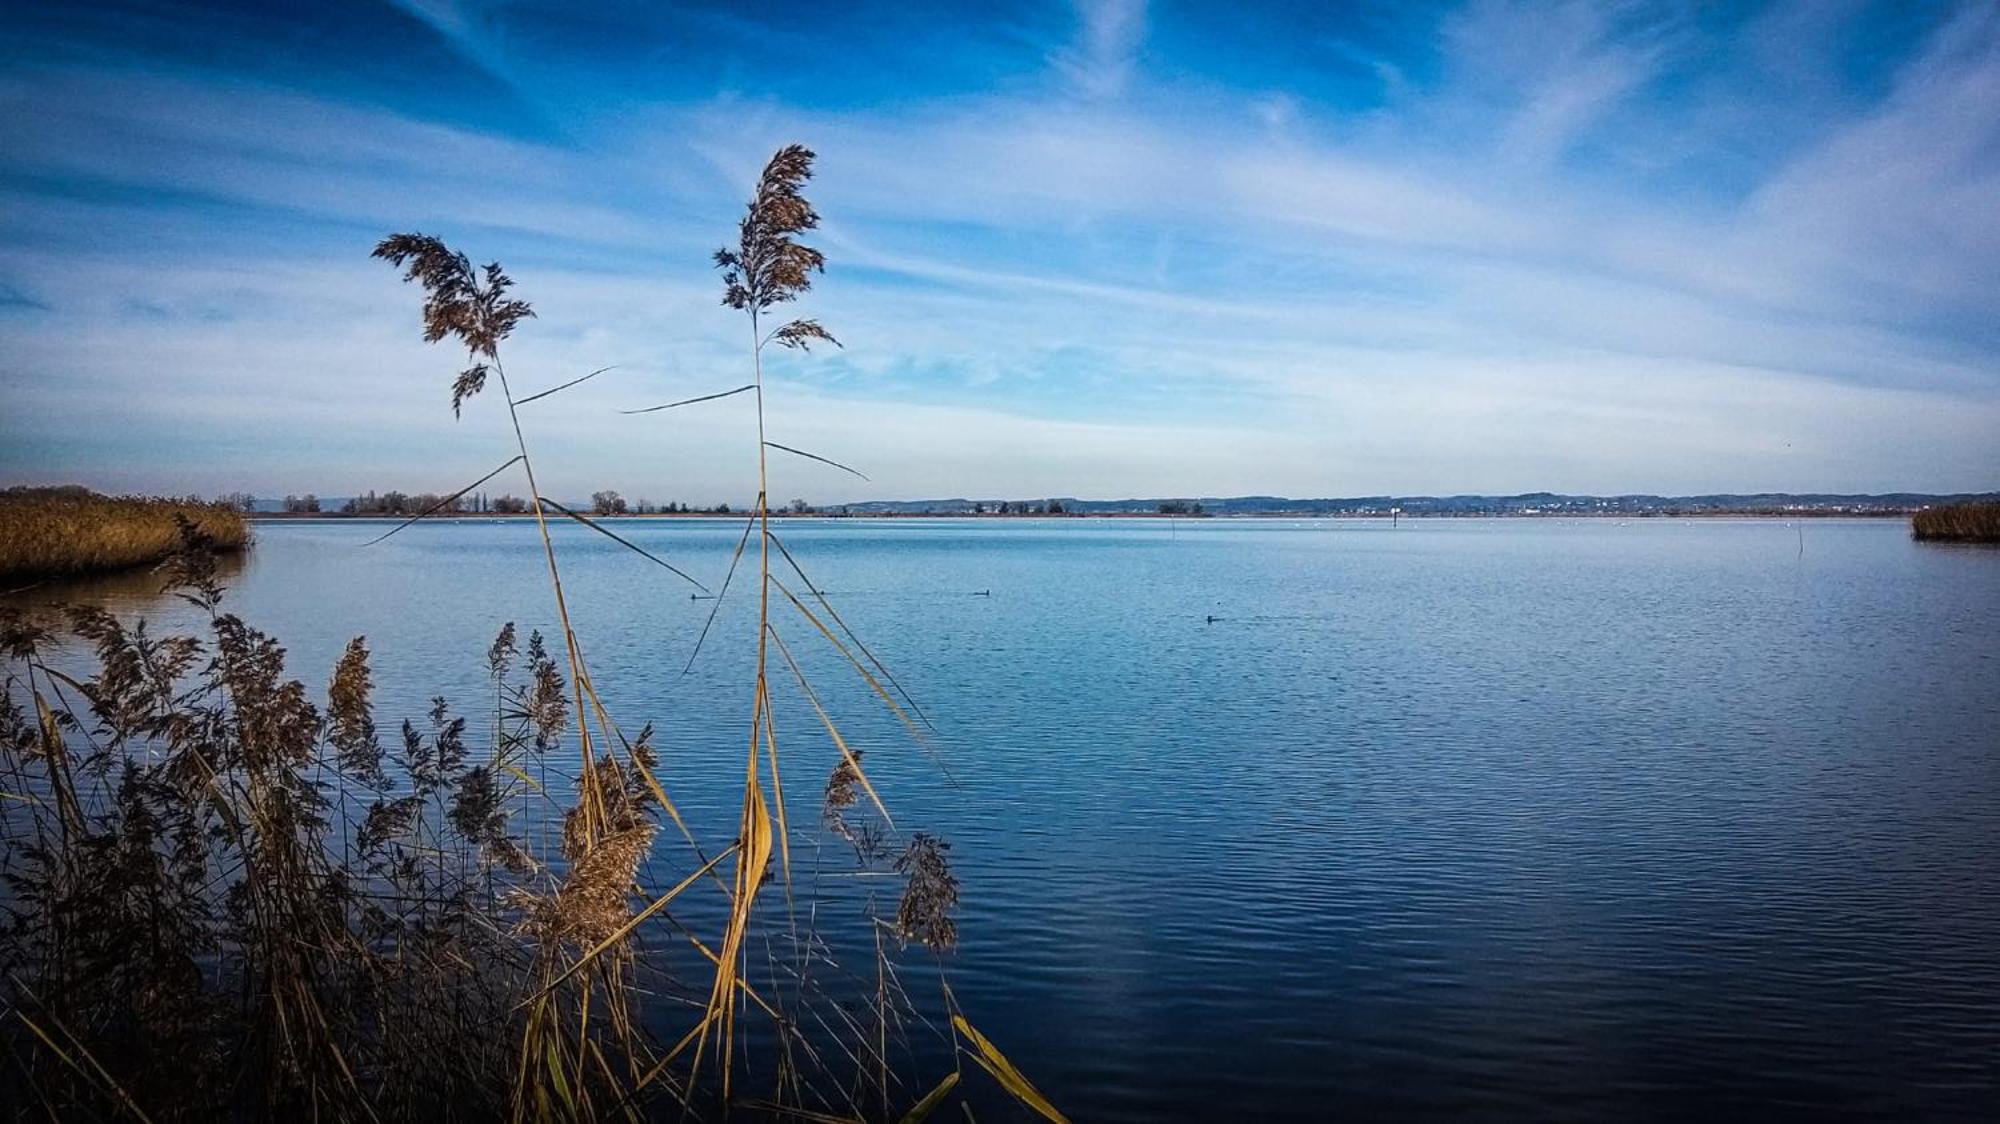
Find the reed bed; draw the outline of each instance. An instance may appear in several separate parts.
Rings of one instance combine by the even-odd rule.
[[[0,492],[0,583],[109,571],[158,564],[181,547],[180,521],[191,523],[215,551],[236,551],[248,546],[253,535],[242,510],[218,503],[130,496],[110,497],[78,488],[17,488]]]
[[[764,317],[805,291],[824,259],[795,238],[818,223],[802,193],[814,154],[790,145],[767,165],[732,248],[717,253],[726,305],[745,313],[751,330],[750,384],[633,413],[755,394],[759,491],[689,666],[747,559],[755,567],[756,657],[747,669],[740,817],[733,837],[703,840],[679,812],[650,725],[629,733],[599,690],[574,625],[550,522],[568,519],[622,544],[664,580],[709,588],[670,561],[540,494],[520,406],[582,380],[516,397],[500,346],[532,313],[498,263],[481,266],[426,234],[393,234],[375,252],[424,289],[424,338],[461,344],[467,361],[450,388],[454,415],[496,383],[517,452],[433,511],[504,473],[518,472],[532,501],[558,634],[551,640],[504,625],[485,654],[491,685],[476,720],[438,697],[424,716],[378,723],[368,642],[354,637],[321,693],[290,677],[278,642],[228,611],[205,527],[182,519],[164,580],[208,622],[198,634],[162,636],[84,605],[49,619],[0,610],[0,1067],[14,1118],[630,1121],[727,1117],[836,1121],[972,1116],[968,1077],[1032,1114],[1060,1122],[1062,1114],[967,1016],[947,983],[960,895],[947,840],[899,826],[806,667],[841,666],[927,750],[931,725],[883,661],[855,635],[770,524],[767,451],[855,471],[765,434],[764,348],[834,343],[816,321],[792,319],[766,331]],[[819,895],[829,865],[884,887],[855,915]],[[818,817],[792,816],[779,763],[778,716],[805,712],[816,722],[782,738],[796,791],[814,794]],[[88,653],[87,668],[51,656],[65,642]],[[937,979],[934,997],[918,997],[904,979]],[[799,848],[811,848],[813,873],[794,866]]]
[[[1912,536],[1918,540],[1986,543],[2000,543],[2000,503],[1969,503],[1927,509],[1916,513],[1912,519]]]

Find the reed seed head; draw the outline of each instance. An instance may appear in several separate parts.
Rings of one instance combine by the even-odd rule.
[[[819,217],[800,190],[812,175],[813,151],[794,143],[778,150],[764,168],[756,191],[739,226],[739,246],[717,250],[713,261],[723,272],[725,285],[724,304],[735,309],[761,312],[775,304],[790,301],[811,287],[810,274],[824,270],[824,256],[817,250],[797,242],[792,236],[818,227]]]
[[[438,238],[416,232],[385,237],[372,254],[404,269],[404,280],[418,282],[427,293],[423,311],[425,341],[435,343],[451,335],[462,342],[473,362],[454,379],[452,405],[456,417],[464,401],[482,391],[490,366],[482,360],[498,360],[498,346],[521,320],[535,315],[529,303],[506,296],[514,283],[496,261],[476,270],[466,255],[452,250]]]

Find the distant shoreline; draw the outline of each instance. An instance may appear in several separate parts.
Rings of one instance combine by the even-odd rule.
[[[1819,518],[1837,517],[1906,518],[1928,510],[1974,504],[2000,504],[2000,491],[1944,493],[1901,491],[1870,493],[1815,492],[1655,493],[1582,494],[1535,491],[1518,493],[1388,494],[1295,497],[1266,494],[1085,498],[1060,495],[1019,499],[957,495],[819,503],[797,500],[769,512],[779,517],[1076,518],[1351,518],[1528,517],[1704,518],[1721,517]],[[450,498],[432,493],[391,491],[352,497],[286,496],[283,511],[274,499],[256,503],[255,518],[372,516],[406,518],[435,509],[439,515],[508,518],[533,517],[524,502],[508,495],[489,503],[484,495],[465,498],[455,511]],[[702,505],[626,500],[614,491],[594,492],[588,502],[568,504],[563,513],[592,513],[591,517],[743,518],[750,509],[726,502]]]
[[[973,521],[1072,520],[1076,519],[1161,521],[1317,519],[1350,520],[1557,519],[1908,519],[1921,509],[1860,510],[1802,509],[1797,510],[1581,511],[1527,512],[1505,511],[1433,512],[1337,512],[1288,511],[1169,514],[1146,512],[1083,512],[1008,514],[949,511],[909,511],[796,512],[772,510],[770,517],[781,520],[944,519]],[[246,517],[255,522],[364,520],[382,522],[408,521],[409,514],[328,512],[252,512]],[[754,513],[734,510],[725,514],[702,512],[588,514],[592,520],[698,520],[740,522]],[[438,512],[423,517],[428,520],[477,521],[534,521],[534,513]]]

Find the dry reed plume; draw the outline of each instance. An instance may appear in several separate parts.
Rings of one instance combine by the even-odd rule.
[[[0,491],[0,583],[13,584],[39,578],[109,571],[158,563],[180,547],[179,520],[191,522],[217,551],[237,551],[251,543],[251,529],[241,510],[218,503],[156,498],[103,496],[80,488],[17,488]]]

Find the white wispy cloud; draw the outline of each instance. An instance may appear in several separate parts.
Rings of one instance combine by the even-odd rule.
[[[1137,65],[1137,56],[1145,39],[1147,10],[1145,0],[1078,0],[1076,7],[1077,32],[1074,40],[1056,53],[1053,62],[1080,93],[1092,98],[1111,98],[1123,93],[1132,81]]]

